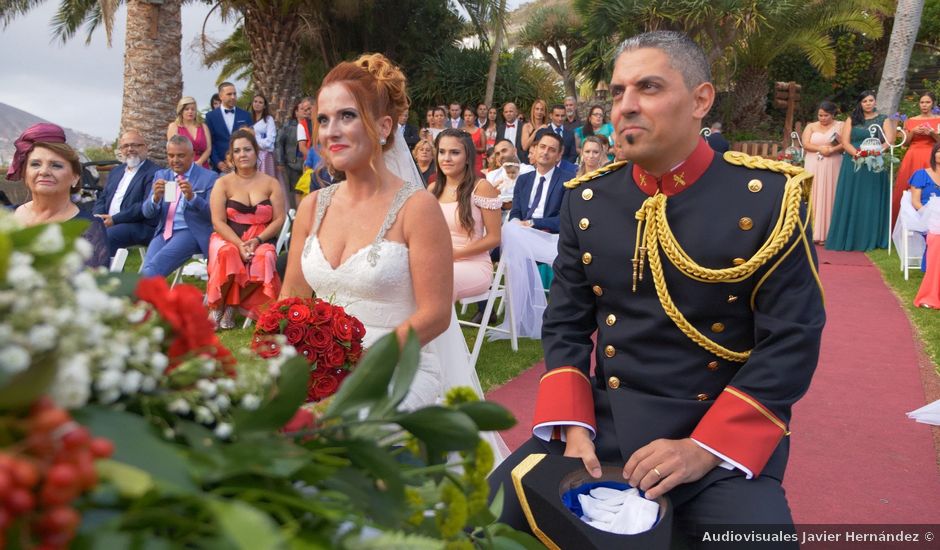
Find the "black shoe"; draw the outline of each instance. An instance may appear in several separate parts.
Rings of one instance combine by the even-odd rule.
[[[483,310],[478,310],[474,316],[470,319],[470,322],[476,324],[482,324],[483,318]]]

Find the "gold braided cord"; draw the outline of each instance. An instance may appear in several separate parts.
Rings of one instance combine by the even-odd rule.
[[[574,189],[581,185],[581,184],[616,170],[627,164],[627,161],[615,161],[604,166],[598,169],[578,177],[572,179],[564,183],[564,187],[568,189]]]

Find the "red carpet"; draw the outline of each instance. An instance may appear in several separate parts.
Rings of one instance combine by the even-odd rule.
[[[926,403],[920,373],[921,355],[910,324],[894,295],[885,286],[878,271],[862,253],[837,253],[819,250],[821,276],[826,290],[828,322],[824,333],[820,362],[810,390],[796,406],[791,427],[791,454],[785,485],[795,522],[823,524],[940,523],[940,475],[931,427],[911,421],[904,414]],[[521,424],[503,434],[511,449],[528,439],[537,383],[545,368],[540,362],[507,384],[489,393],[488,398],[503,404],[515,413]]]

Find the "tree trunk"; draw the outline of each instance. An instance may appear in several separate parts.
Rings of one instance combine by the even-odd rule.
[[[899,0],[896,8],[893,28],[877,94],[877,103],[878,111],[884,114],[890,114],[896,112],[905,87],[907,70],[909,65],[912,50],[917,36],[924,4],[924,0]]]
[[[282,10],[282,2],[258,1],[244,10],[244,32],[249,45],[253,71],[253,80],[258,92],[262,94],[268,99],[272,115],[279,121],[289,118],[293,103],[301,97],[300,59],[301,41],[297,38],[301,28],[301,20],[295,12]]]
[[[733,129],[739,131],[752,131],[762,124],[768,118],[766,114],[766,99],[769,88],[769,76],[766,67],[743,67],[737,72],[738,76],[734,89],[731,121]]]
[[[166,126],[176,117],[175,108],[182,92],[181,49],[181,0],[165,0],[162,4],[150,3],[144,0],[128,0],[124,64],[123,96],[121,122],[121,133],[133,128],[140,131],[148,143],[149,157],[159,163],[166,159]]]
[[[496,27],[494,42],[491,51],[491,57],[486,86],[484,103],[492,107],[498,66],[499,56],[501,52],[503,39],[503,21],[506,10],[506,0],[500,0],[497,13],[494,18],[494,23]]]

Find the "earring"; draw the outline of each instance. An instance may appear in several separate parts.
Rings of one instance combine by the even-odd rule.
[[[380,145],[382,145],[384,146],[387,142],[386,138],[382,137],[384,138],[380,138]]]

